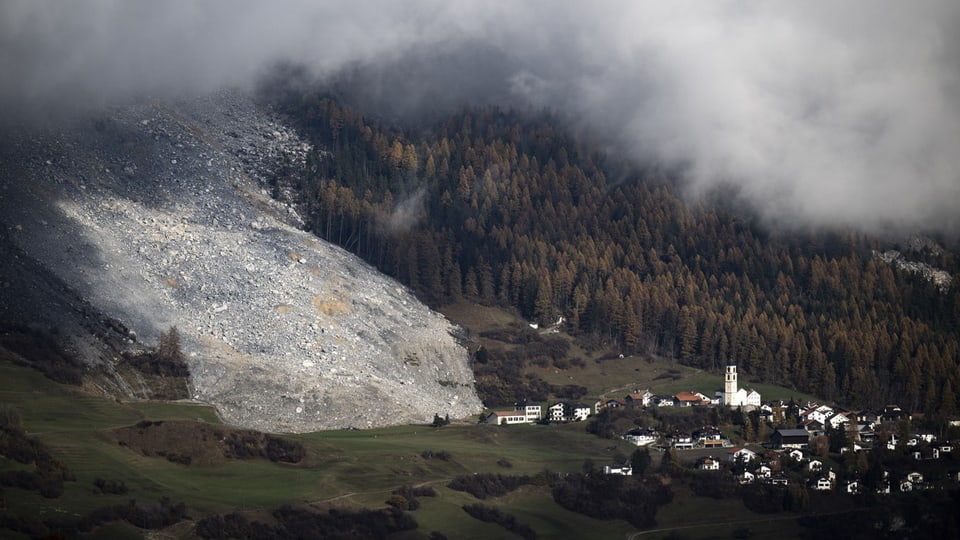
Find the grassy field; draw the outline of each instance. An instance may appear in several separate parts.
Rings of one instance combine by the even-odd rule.
[[[498,531],[497,525],[481,524],[459,509],[474,497],[443,487],[455,476],[480,472],[501,472],[505,474],[535,474],[548,467],[556,471],[579,471],[585,458],[604,463],[619,445],[584,434],[583,425],[498,427],[485,425],[453,425],[438,429],[425,426],[408,426],[366,431],[336,431],[287,437],[302,441],[309,456],[303,464],[287,465],[260,460],[235,461],[219,466],[185,466],[154,457],[147,457],[117,444],[109,431],[144,420],[177,419],[217,423],[215,413],[206,407],[182,403],[120,402],[81,394],[76,388],[55,384],[35,372],[0,360],[0,404],[16,409],[27,432],[41,440],[77,477],[77,482],[67,482],[62,498],[45,499],[35,492],[7,489],[4,498],[8,515],[81,515],[101,506],[124,503],[130,499],[151,503],[164,496],[186,503],[194,517],[212,512],[273,507],[283,504],[310,504],[316,506],[383,507],[391,491],[403,485],[434,485],[440,493],[436,499],[423,498],[424,507],[415,515],[424,522],[421,531],[450,530],[454,537],[467,537],[456,531]],[[551,520],[550,512],[568,513],[552,504],[548,493],[540,490],[518,499],[519,509],[545,523]],[[94,494],[93,481],[98,478],[124,481],[130,491],[123,495]],[[449,460],[423,458],[424,450],[449,453]],[[0,468],[23,467],[0,457]],[[620,530],[630,529],[623,523],[602,525]],[[582,522],[595,521],[577,515]]]
[[[399,538],[423,538],[434,530],[453,538],[475,539],[509,537],[498,525],[479,522],[462,511],[462,505],[479,502],[470,495],[445,487],[454,476],[479,472],[533,475],[545,469],[561,472],[578,472],[587,458],[600,465],[611,462],[613,452],[630,453],[633,447],[623,442],[600,439],[585,433],[583,424],[546,426],[528,425],[504,427],[460,424],[437,429],[424,426],[406,426],[366,431],[338,431],[289,436],[303,443],[309,455],[304,464],[284,465],[261,460],[235,461],[219,466],[186,466],[143,455],[116,444],[109,430],[144,420],[175,419],[217,423],[212,409],[187,403],[119,402],[81,394],[78,390],[48,381],[35,372],[0,361],[0,404],[17,409],[28,432],[40,439],[77,477],[77,482],[68,482],[63,497],[45,500],[38,493],[6,488],[4,494],[7,515],[80,515],[109,504],[122,504],[132,498],[149,504],[164,496],[187,504],[191,517],[239,509],[251,512],[284,504],[306,504],[321,510],[332,507],[383,507],[391,491],[403,485],[430,485],[436,489],[437,497],[420,497],[422,507],[413,513],[421,527]],[[546,487],[527,486],[518,491],[483,503],[496,506],[538,531],[539,538],[622,538],[636,531],[624,521],[599,521],[557,507]],[[663,528],[683,526],[685,538],[714,538],[718,529],[705,524],[768,519],[745,510],[738,501],[703,501],[683,496],[662,510],[658,520]],[[125,481],[130,493],[122,495],[94,494],[93,482],[97,477]],[[133,526],[118,523],[99,531],[95,537],[136,537],[142,533]],[[173,537],[190,537],[190,525],[181,523],[164,532]],[[426,450],[449,453],[449,460],[425,459],[421,454]],[[0,457],[0,468],[18,466]],[[762,522],[755,523],[751,530],[761,531]],[[689,527],[703,521],[702,531]],[[694,510],[699,521],[689,519]]]
[[[424,538],[433,530],[454,538],[497,538],[511,536],[498,525],[480,522],[462,511],[462,505],[477,502],[472,496],[445,487],[455,476],[483,472],[533,475],[544,470],[578,472],[587,458],[599,466],[612,462],[614,454],[629,455],[635,448],[625,442],[601,439],[586,433],[584,424],[498,427],[459,422],[439,429],[426,426],[406,426],[364,431],[346,430],[287,436],[304,444],[308,459],[296,465],[271,463],[265,460],[232,461],[218,466],[184,466],[119,445],[111,430],[146,420],[176,420],[220,424],[213,408],[185,402],[116,401],[84,394],[78,388],[56,384],[35,371],[13,365],[0,348],[0,406],[16,409],[26,430],[41,441],[76,475],[77,481],[67,483],[62,498],[45,499],[35,492],[3,488],[4,514],[46,516],[83,515],[96,508],[136,500],[148,505],[164,497],[186,504],[192,517],[238,509],[256,513],[282,504],[307,505],[317,508],[383,508],[392,490],[404,485],[431,485],[438,496],[420,498],[421,506],[414,514],[421,527],[401,538]],[[633,357],[602,359],[599,352],[589,353],[574,345],[570,354],[584,359],[584,366],[567,369],[529,368],[553,384],[578,384],[589,388],[589,399],[603,394],[618,396],[636,388],[649,388],[657,394],[696,389],[708,393],[722,385],[721,377],[664,360]],[[679,492],[673,503],[662,509],[657,519],[662,530],[645,532],[642,537],[663,537],[679,526],[684,538],[730,538],[740,521],[761,537],[773,531],[786,539],[784,522],[751,513],[738,501],[704,500]],[[538,532],[540,538],[623,538],[637,531],[624,521],[600,521],[562,509],[553,502],[548,488],[529,486],[504,497],[482,501],[512,515]],[[474,332],[524,323],[503,310],[472,306],[458,313]],[[122,495],[94,494],[93,481],[98,478],[123,481],[130,491]],[[127,524],[113,524],[93,537],[138,537],[142,532]],[[753,385],[767,398],[813,398],[768,385]],[[164,531],[171,537],[191,537],[190,525],[184,522]],[[0,456],[0,470],[23,467]],[[450,456],[448,460],[423,457],[426,450]]]

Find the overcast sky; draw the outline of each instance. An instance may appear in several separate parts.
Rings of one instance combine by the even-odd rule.
[[[120,103],[132,97],[182,95],[253,83],[268,65],[280,60],[301,61],[322,77],[351,65],[413,65],[409,82],[392,79],[381,95],[398,94],[395,106],[402,109],[442,95],[449,102],[479,98],[556,108],[587,129],[617,143],[613,148],[641,161],[684,171],[683,182],[693,196],[721,182],[738,186],[743,197],[772,222],[795,226],[915,227],[957,235],[960,218],[960,2],[849,1],[845,2],[587,2],[375,1],[369,2],[271,1],[3,0],[0,6],[0,98],[6,116]]]

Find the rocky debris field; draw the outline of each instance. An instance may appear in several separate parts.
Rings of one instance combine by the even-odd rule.
[[[57,128],[7,130],[0,145],[0,239],[11,260],[2,269],[0,315],[8,319],[31,317],[67,333],[76,349],[84,349],[86,320],[98,316],[130,343],[155,344],[160,333],[175,325],[181,333],[191,365],[193,398],[215,405],[227,423],[273,432],[297,432],[350,427],[360,428],[430,421],[435,413],[461,418],[480,411],[466,350],[454,339],[455,326],[426,307],[400,285],[350,254],[300,230],[302,221],[277,175],[301,169],[311,148],[276,116],[241,93],[227,92],[188,102],[148,103],[105,111]],[[90,362],[110,362],[90,355]]]

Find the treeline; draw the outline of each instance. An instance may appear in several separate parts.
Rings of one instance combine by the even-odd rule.
[[[292,463],[300,463],[306,456],[306,450],[300,442],[281,438],[251,430],[238,430],[230,432],[223,440],[224,444],[224,456],[229,459],[241,459],[264,458],[273,462]]]
[[[797,521],[808,531],[808,537],[824,540],[858,540],[916,538],[960,538],[960,514],[955,510],[960,504],[960,490],[927,490],[906,495],[897,495],[872,498],[865,504],[848,512],[824,512],[818,515],[801,516]]]
[[[458,476],[448,483],[447,487],[454,490],[466,492],[479,499],[502,496],[532,482],[531,478],[524,475],[514,476],[489,473],[476,473],[478,474]]]
[[[918,275],[895,269],[871,255],[881,244],[857,234],[770,235],[721,194],[696,205],[685,204],[668,178],[633,169],[584,141],[572,138],[549,115],[525,116],[492,108],[464,111],[426,129],[408,132],[376,124],[327,94],[287,92],[280,107],[300,121],[317,146],[306,173],[298,179],[313,233],[346,247],[411,287],[433,307],[463,299],[516,308],[524,317],[554,324],[562,314],[566,330],[625,352],[651,353],[675,357],[687,365],[718,371],[731,358],[751,379],[776,383],[841,401],[848,395],[859,406],[878,406],[892,400],[911,410],[955,415],[960,374],[960,286],[944,292]],[[956,274],[960,267],[953,254],[928,251],[916,255],[926,262]]]
[[[207,539],[254,539],[259,540],[297,538],[383,539],[394,533],[416,529],[418,525],[412,515],[393,508],[382,510],[340,510],[332,509],[324,513],[284,506],[271,513],[276,524],[268,524],[258,521],[250,521],[242,513],[209,516],[198,521],[194,531],[199,537]]]
[[[642,477],[596,474],[570,474],[564,476],[554,484],[552,491],[554,502],[565,508],[598,519],[622,519],[641,529],[653,527],[656,523],[656,513],[659,508],[672,500],[673,494],[669,487],[654,477]]]
[[[514,515],[503,512],[498,508],[477,503],[464,505],[463,510],[476,519],[486,522],[495,523],[526,540],[535,540],[538,534],[529,525],[519,522]]]
[[[189,377],[190,373],[185,354],[183,353],[180,335],[178,329],[174,326],[166,332],[161,332],[159,338],[157,347],[140,351],[127,351],[122,354],[122,361],[145,374],[150,374],[165,377]]]
[[[82,383],[83,375],[85,370],[83,362],[73,353],[64,349],[61,344],[62,337],[55,332],[18,325],[4,325],[0,330],[0,345],[16,353],[17,357],[12,357],[16,364],[32,368],[42,373],[49,379],[62,384],[78,385]]]
[[[154,530],[167,527],[188,518],[185,503],[175,503],[164,496],[156,503],[143,505],[132,499],[125,503],[106,506],[95,509],[80,517],[54,517],[42,519],[34,516],[20,516],[4,515],[0,516],[0,529],[15,531],[32,538],[74,538],[93,531],[104,524],[119,521],[125,521],[136,527]]]
[[[0,419],[0,454],[8,459],[24,465],[32,465],[32,469],[8,470],[0,472],[0,486],[8,486],[31,491],[38,491],[44,498],[57,498],[63,494],[65,481],[76,481],[75,475],[61,462],[53,457],[46,445],[34,437],[28,436],[19,422],[19,415],[7,405]]]

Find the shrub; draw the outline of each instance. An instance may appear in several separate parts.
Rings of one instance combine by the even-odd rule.
[[[412,488],[413,495],[420,497],[437,497],[437,492],[433,487],[429,486],[420,486]]]
[[[385,502],[389,505],[402,510],[408,510],[412,511],[418,509],[420,504],[416,497],[421,496],[436,496],[436,491],[430,486],[415,488],[408,486],[403,486],[392,492],[392,496]]]
[[[268,459],[273,462],[298,463],[302,461],[306,456],[306,451],[301,443],[267,435],[266,442],[264,451]]]
[[[503,512],[497,508],[476,503],[462,506],[463,510],[476,519],[487,522],[495,523],[525,539],[531,540],[537,537],[536,532],[529,526],[518,521],[515,516]]]
[[[530,476],[508,476],[497,474],[482,473],[478,474],[455,477],[448,485],[449,488],[459,491],[464,491],[479,499],[500,496],[515,490],[524,485],[530,484]]]
[[[449,452],[445,451],[424,450],[421,454],[421,457],[428,460],[433,459],[438,459],[444,461],[448,461],[453,457]]]
[[[107,480],[99,477],[95,479],[94,484],[97,493],[110,494],[124,494],[129,490],[123,481]]]
[[[554,501],[564,508],[598,519],[623,519],[639,528],[647,528],[656,524],[655,515],[659,506],[666,504],[672,500],[672,493],[668,487],[655,480],[647,481],[636,478],[616,475],[588,474],[571,474],[557,480],[552,489]]]

